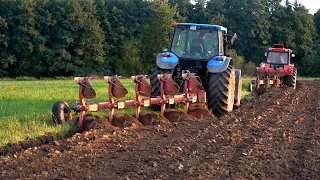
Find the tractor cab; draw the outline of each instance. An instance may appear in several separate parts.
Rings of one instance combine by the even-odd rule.
[[[295,56],[292,52],[292,50],[290,49],[286,49],[283,44],[274,44],[273,47],[268,49],[265,53],[265,55],[267,59],[267,63],[271,65],[271,67],[282,67],[285,65],[287,65],[291,64],[291,57],[294,58]]]
[[[174,59],[171,57],[174,57],[180,69],[187,70],[193,73],[196,73],[204,78],[207,69],[228,64],[229,64],[230,57],[227,62],[225,60],[227,56],[227,45],[226,41],[227,29],[224,27],[217,25],[204,24],[184,23],[179,23],[175,25],[175,30],[172,38],[171,45],[169,52],[166,52],[162,55],[170,57],[165,60]]]
[[[174,35],[172,39],[170,51],[176,55],[180,59],[204,60],[208,60],[216,56],[224,55],[223,36],[226,33],[227,29],[221,26],[216,25],[202,24],[184,23],[180,23],[175,27]]]

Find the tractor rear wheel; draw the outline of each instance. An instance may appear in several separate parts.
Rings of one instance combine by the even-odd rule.
[[[68,103],[67,103],[63,101],[58,101],[60,102],[55,102],[52,107],[52,118],[53,122],[59,124],[63,124],[67,122],[72,120],[72,114],[69,106]]]
[[[219,73],[212,73],[210,74],[208,91],[208,106],[216,116],[220,117],[228,112],[232,111],[234,103],[235,87],[235,70],[234,66],[230,65],[229,65],[227,69],[223,72]]]
[[[296,89],[297,79],[297,72],[296,67],[293,71],[293,74],[292,75],[288,75],[284,77],[284,81],[285,85],[287,85],[289,87],[293,87],[291,88]]]
[[[157,76],[159,74],[163,74],[167,73],[167,74],[171,73],[171,70],[166,69],[162,69],[160,68],[155,64],[154,68],[153,68],[151,73],[150,84],[154,90],[151,94],[151,98],[152,97],[160,96],[160,81]],[[156,105],[154,104],[150,106],[151,109],[156,110],[160,110],[160,105]]]
[[[151,74],[150,83],[152,87],[154,90],[151,95],[151,96],[155,97],[156,96],[160,96],[160,82],[157,76],[159,74],[166,74],[164,73],[170,74],[171,72],[172,71],[167,69],[163,69],[159,68],[156,64],[152,70]]]

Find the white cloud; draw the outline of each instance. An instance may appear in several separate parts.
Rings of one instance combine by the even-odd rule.
[[[309,12],[312,14],[315,14],[313,13],[317,12],[318,9],[320,9],[320,1],[318,0],[298,0],[298,2],[305,6],[308,10],[309,8]],[[295,0],[290,0],[291,3],[294,3]],[[282,3],[285,4],[285,0],[283,0]]]

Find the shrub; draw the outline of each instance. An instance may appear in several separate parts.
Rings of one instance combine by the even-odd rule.
[[[115,65],[117,75],[118,74],[124,76],[129,76],[138,74],[142,72],[143,68],[139,49],[140,49],[139,42],[136,40],[130,40],[125,42],[121,45],[122,57],[116,60]]]

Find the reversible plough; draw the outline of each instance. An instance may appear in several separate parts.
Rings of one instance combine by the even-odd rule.
[[[87,103],[84,99],[92,99],[96,97],[96,93],[90,83],[91,77],[75,77],[74,79],[77,84],[79,84],[79,103],[73,106],[69,106],[66,102],[57,102],[53,107],[53,121],[60,123],[64,123],[65,121],[72,120],[72,116],[70,110],[71,109],[79,113],[79,122],[81,130],[84,130],[83,122],[86,112],[96,112],[102,109],[109,109],[109,122],[112,124],[114,114],[116,109],[124,109],[130,106],[136,106],[135,117],[139,120],[140,112],[142,107],[149,107],[153,105],[157,105],[161,107],[161,113],[163,116],[167,105],[183,103],[185,112],[188,112],[190,103],[206,103],[206,93],[201,83],[197,80],[197,76],[193,73],[187,72],[182,75],[184,82],[184,89],[183,93],[177,94],[180,88],[178,84],[173,80],[170,74],[159,74],[158,78],[160,82],[160,96],[155,97],[151,97],[153,89],[147,81],[146,75],[141,75],[131,76],[131,78],[135,84],[135,100],[121,100],[128,94],[128,90],[121,84],[119,76],[105,76],[104,79],[107,83],[109,87],[109,102],[93,102]]]

